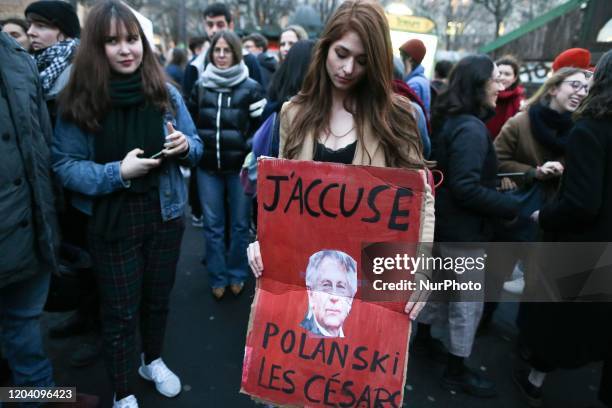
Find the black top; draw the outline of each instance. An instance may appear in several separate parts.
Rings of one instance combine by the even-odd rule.
[[[355,155],[356,147],[356,141],[348,145],[337,150],[333,150],[327,147],[323,144],[317,141],[313,161],[328,162],[338,163],[345,164],[352,164]]]
[[[540,226],[547,233],[544,238],[548,241],[610,242],[612,238],[612,165],[612,136],[610,132],[612,125],[612,118],[593,119],[584,118],[576,122],[569,136],[564,172],[558,198],[541,209],[539,217]]]

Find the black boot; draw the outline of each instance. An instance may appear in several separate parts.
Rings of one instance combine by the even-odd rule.
[[[477,397],[486,398],[493,397],[497,395],[495,383],[477,372],[465,366],[463,358],[449,354],[447,367],[443,375],[441,382],[442,387],[446,389],[466,393]]]
[[[542,404],[542,387],[538,387],[534,385],[530,382],[528,378],[529,374],[529,370],[524,369],[520,370],[516,368],[513,372],[513,379],[515,383],[522,393],[527,400],[528,405],[531,407],[540,407]]]

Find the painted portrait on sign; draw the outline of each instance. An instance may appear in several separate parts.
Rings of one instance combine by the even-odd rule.
[[[305,275],[306,287],[308,298],[308,308],[300,326],[309,331],[312,335],[326,337],[345,337],[343,325],[350,312],[357,289],[357,262],[350,256],[344,252],[336,250],[322,250],[312,255],[309,259]]]

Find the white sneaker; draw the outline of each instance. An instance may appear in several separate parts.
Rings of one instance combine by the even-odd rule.
[[[518,278],[510,281],[506,281],[503,286],[503,289],[511,294],[520,295],[523,293],[525,285],[524,277],[520,277]]]
[[[138,405],[137,400],[134,395],[130,395],[118,401],[114,400],[113,404],[113,408],[138,408]]]
[[[171,371],[167,367],[161,358],[156,359],[148,365],[145,364],[144,359],[144,353],[141,357],[142,363],[138,370],[138,372],[142,378],[154,382],[158,392],[167,397],[174,397],[180,393],[181,389],[181,383],[179,378]]]

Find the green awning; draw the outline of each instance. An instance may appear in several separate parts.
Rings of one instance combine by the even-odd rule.
[[[530,21],[522,26],[511,32],[502,36],[480,48],[479,52],[484,53],[489,53],[507,44],[512,41],[525,35],[543,26],[553,20],[579,7],[583,4],[588,2],[588,0],[569,0],[569,1]]]

